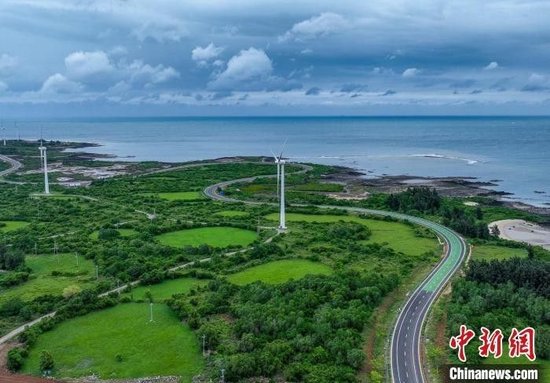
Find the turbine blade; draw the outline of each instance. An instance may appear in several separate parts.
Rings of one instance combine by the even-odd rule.
[[[281,159],[288,140],[288,138],[285,138],[285,140],[282,147],[280,152],[279,159]]]

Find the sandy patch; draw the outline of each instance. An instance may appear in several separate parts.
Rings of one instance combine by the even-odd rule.
[[[479,206],[479,203],[472,201],[465,201],[463,204],[467,206],[473,206],[471,207]]]
[[[510,240],[528,243],[537,246],[541,246],[550,251],[550,228],[543,227],[537,224],[523,220],[515,219],[510,219],[506,220],[502,220],[493,222],[489,224],[489,228],[497,224],[500,232],[500,238]]]

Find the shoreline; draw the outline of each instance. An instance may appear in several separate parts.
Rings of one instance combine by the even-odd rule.
[[[385,174],[378,175],[371,171],[364,172],[360,169],[349,166],[331,165],[337,171],[327,177],[326,181],[341,182],[346,183],[351,196],[353,197],[355,189],[359,188],[363,189],[361,195],[364,195],[365,188],[367,192],[396,193],[412,186],[422,186],[434,188],[442,195],[448,197],[469,198],[482,197],[489,198],[502,205],[523,211],[546,216],[550,216],[550,206],[542,206],[524,201],[511,199],[514,193],[491,189],[497,186],[501,180],[495,179],[483,181],[473,176],[452,176],[436,177],[399,174],[395,175]],[[122,157],[114,154],[104,153],[86,152],[86,148],[104,147],[106,145],[96,142],[56,141],[50,141],[70,145],[61,152],[69,154],[74,158],[86,161],[102,161],[126,165],[150,161],[137,161],[133,155]],[[209,161],[223,161],[229,158],[240,159],[247,157],[259,158],[263,160],[270,159],[270,156],[234,156],[230,157],[220,157],[213,159],[198,159],[182,162],[154,161],[165,167],[178,166],[182,164]],[[36,142],[32,140],[22,140],[29,143]],[[323,164],[318,162],[311,163]]]
[[[535,246],[540,246],[547,250],[550,250],[550,228],[544,227],[540,225],[520,219],[506,219],[489,223],[489,227],[497,226],[500,232],[499,237],[506,240],[528,243]]]
[[[475,177],[455,177],[451,176],[443,177],[429,177],[405,175],[389,175],[375,176],[371,178],[366,178],[364,173],[348,167],[337,166],[340,171],[326,178],[327,181],[339,182],[348,184],[352,196],[356,190],[365,189],[369,192],[374,193],[380,192],[383,193],[397,193],[413,186],[422,186],[434,188],[442,195],[446,197],[469,198],[483,197],[488,198],[501,205],[519,210],[550,217],[550,207],[540,206],[533,205],[522,201],[510,201],[503,198],[514,194],[512,193],[490,189],[488,187],[497,185],[494,180],[488,182],[480,181]]]

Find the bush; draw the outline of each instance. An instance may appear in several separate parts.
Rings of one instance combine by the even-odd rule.
[[[52,355],[48,352],[48,351],[44,350],[41,352],[40,359],[40,369],[42,372],[49,371],[53,370],[55,366],[54,360]]]
[[[64,298],[69,298],[80,293],[83,290],[77,285],[70,285],[64,289],[62,294]]]
[[[4,303],[0,306],[0,314],[3,316],[14,316],[18,315],[25,305],[23,301],[20,298],[16,297],[11,299],[10,299]]]
[[[98,239],[103,240],[109,240],[114,239],[120,236],[120,232],[118,230],[110,228],[102,228],[101,230],[100,228],[98,235]]]
[[[9,351],[7,357],[7,366],[10,371],[15,372],[19,371],[20,370],[22,366],[24,361],[24,357],[26,356],[26,351],[23,349],[17,347]]]
[[[19,250],[8,249],[8,248],[4,246],[0,246],[0,269],[10,270],[14,270],[23,265],[24,263],[25,256],[23,252]]]

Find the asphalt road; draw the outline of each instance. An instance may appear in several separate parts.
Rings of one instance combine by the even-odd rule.
[[[23,166],[22,165],[19,161],[18,161],[7,156],[3,155],[0,154],[0,161],[2,161],[6,162],[10,164],[10,168],[7,169],[3,171],[0,171],[0,177],[2,177],[12,173],[16,171]]]
[[[445,245],[443,258],[417,288],[414,292],[410,293],[403,308],[401,309],[392,334],[391,345],[391,370],[393,383],[426,383],[422,366],[423,358],[421,350],[422,332],[427,313],[439,293],[444,287],[448,281],[457,271],[467,255],[468,247],[461,236],[447,227],[425,219],[393,212],[349,207],[323,205],[319,208],[334,208],[356,213],[383,216],[390,216],[401,220],[405,220],[428,228],[435,232]],[[242,201],[223,195],[223,189],[234,183],[250,182],[263,176],[258,176],[223,182],[207,187],[203,194],[212,199],[225,202],[243,202],[249,204],[260,204],[253,201]]]

